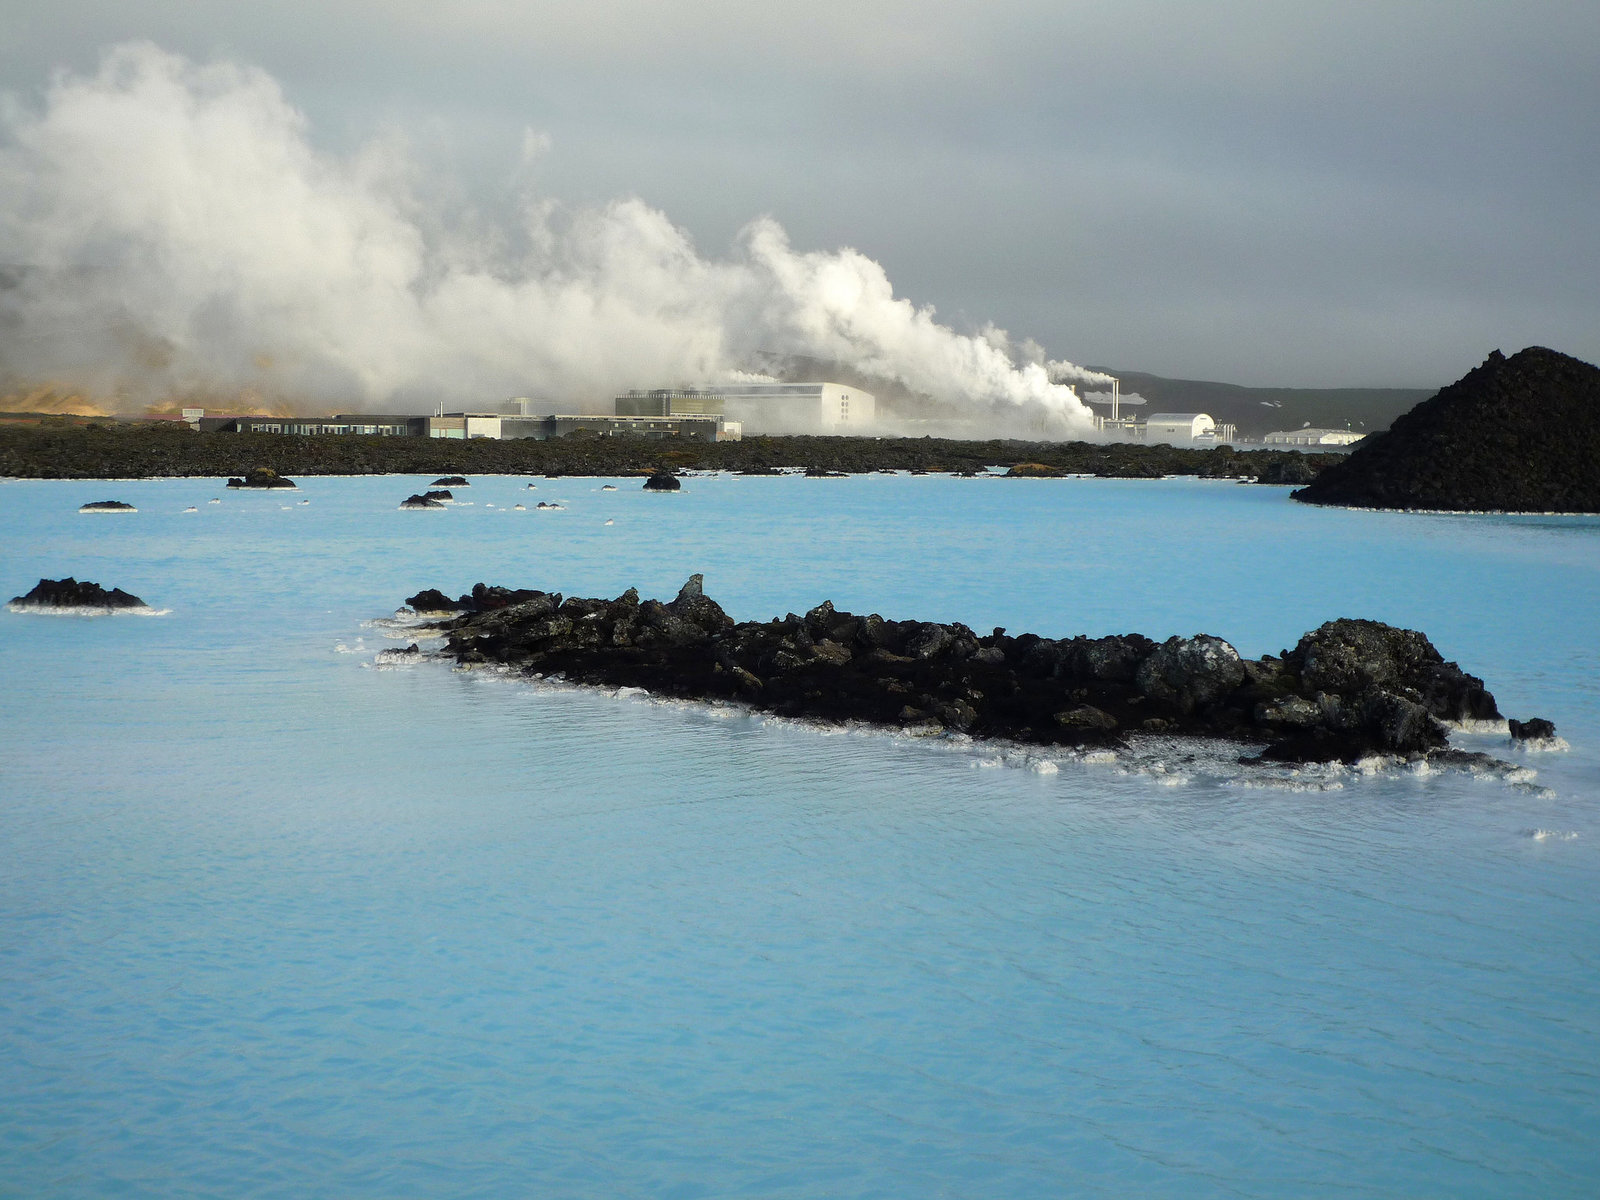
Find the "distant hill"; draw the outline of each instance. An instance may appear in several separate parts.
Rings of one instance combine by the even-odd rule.
[[[1482,365],[1396,420],[1388,432],[1357,445],[1347,459],[1326,469],[1314,482],[1292,495],[1303,502],[1360,507],[1469,511],[1600,512],[1600,368],[1549,349],[1532,346],[1509,358],[1495,350]]]
[[[1320,428],[1349,428],[1366,433],[1389,428],[1390,422],[1432,394],[1426,389],[1368,388],[1311,389],[1246,387],[1227,383],[1166,378],[1141,372],[1093,367],[1120,379],[1123,394],[1138,393],[1150,403],[1135,412],[1206,412],[1216,421],[1234,424],[1241,436],[1258,439],[1270,432],[1296,429],[1308,425]],[[1103,406],[1096,406],[1097,411],[1110,411]]]

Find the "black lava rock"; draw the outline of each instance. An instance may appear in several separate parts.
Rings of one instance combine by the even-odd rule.
[[[1300,453],[1292,451],[1268,461],[1256,479],[1256,483],[1274,485],[1302,485],[1310,483],[1319,477],[1320,471]]]
[[[448,488],[453,487],[467,487],[471,485],[467,479],[459,475],[451,475],[434,480],[431,486]]]
[[[279,475],[275,470],[265,467],[257,467],[248,471],[244,477],[230,478],[226,484],[227,488],[262,489],[286,488],[291,490],[297,486],[293,481]]]
[[[1023,742],[1080,746],[1120,744],[1130,731],[1155,731],[1266,743],[1265,758],[1288,761],[1354,760],[1369,754],[1432,754],[1447,749],[1447,722],[1499,717],[1495,701],[1480,681],[1444,659],[1423,634],[1370,621],[1328,622],[1281,656],[1246,661],[1224,640],[1204,634],[1157,643],[1139,635],[1053,640],[1032,635],[980,634],[961,624],[893,620],[838,611],[827,601],[806,613],[765,622],[736,622],[704,592],[702,576],[694,575],[672,601],[641,600],[634,588],[613,600],[479,586],[453,606],[436,590],[409,599],[412,608],[466,610],[434,625],[447,634],[443,654],[464,664],[495,663],[593,685],[642,687],[661,694],[696,699],[736,699],[781,715],[954,730]]]
[[[1507,722],[1511,738],[1515,741],[1536,741],[1550,739],[1556,737],[1556,728],[1552,721],[1541,718],[1532,718],[1527,721],[1511,719]]]
[[[643,485],[643,490],[660,491],[675,491],[681,489],[681,482],[674,474],[664,471],[660,471],[650,475]]]
[[[122,609],[147,607],[142,599],[118,588],[107,590],[95,583],[68,577],[60,580],[43,579],[26,595],[14,597],[10,603],[15,607],[45,609]]]
[[[1507,359],[1497,350],[1479,367],[1396,420],[1388,432],[1365,437],[1344,461],[1330,466],[1292,497],[1310,503],[1361,507],[1469,511],[1600,512],[1600,368],[1548,349],[1532,346]]]
[[[399,507],[406,510],[443,509],[446,505],[441,501],[427,494],[413,494],[403,501]]]
[[[81,513],[127,513],[138,512],[134,505],[125,502],[110,500],[86,503],[77,510]]]

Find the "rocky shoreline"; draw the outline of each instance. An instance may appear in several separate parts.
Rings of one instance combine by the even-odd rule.
[[[1063,639],[976,632],[961,624],[887,619],[838,611],[829,603],[767,622],[735,622],[705,592],[696,574],[672,601],[642,600],[634,588],[614,599],[565,597],[558,593],[478,585],[455,600],[432,588],[408,598],[407,606],[444,638],[435,655],[465,665],[494,664],[544,678],[605,687],[636,687],[677,699],[734,701],[778,715],[1076,748],[1117,747],[1139,733],[1197,736],[1265,747],[1258,762],[1355,762],[1375,754],[1450,759],[1449,724],[1500,722],[1502,714],[1484,682],[1443,658],[1423,634],[1372,621],[1343,619],[1326,623],[1280,655],[1244,660],[1227,641],[1208,635],[1155,641],[1137,634]],[[1512,724],[1513,735],[1554,736],[1550,723],[1537,719]]]
[[[311,436],[197,432],[180,423],[125,423],[98,421],[83,425],[0,425],[0,477],[104,479],[167,477],[237,478],[244,487],[272,477],[245,468],[264,468],[280,477],[389,474],[448,479],[490,474],[602,476],[647,475],[660,471],[714,470],[763,475],[810,469],[823,478],[880,471],[962,474],[1029,463],[1027,474],[1134,479],[1176,475],[1300,484],[1343,456],[1270,449],[1182,449],[1158,444],[960,440],[926,437],[762,436],[721,443],[639,438],[476,439],[470,440],[352,435]]]

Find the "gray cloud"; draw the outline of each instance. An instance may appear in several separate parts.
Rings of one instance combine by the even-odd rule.
[[[0,66],[12,91],[37,91],[47,63],[89,69],[103,44],[138,35],[203,59],[220,51],[265,66],[312,118],[309,135],[322,150],[348,154],[389,128],[404,128],[432,186],[500,221],[528,185],[579,206],[639,195],[708,246],[725,246],[754,215],[773,214],[800,247],[854,246],[886,268],[900,291],[971,333],[992,320],[1065,356],[1167,373],[1279,384],[1433,384],[1455,377],[1493,347],[1540,342],[1592,359],[1600,356],[1600,235],[1590,212],[1600,179],[1600,8],[1569,3],[1294,6],[1261,3],[817,4],[790,11],[730,3],[462,4],[85,4],[16,7]],[[521,158],[528,127],[552,140],[531,168]]]

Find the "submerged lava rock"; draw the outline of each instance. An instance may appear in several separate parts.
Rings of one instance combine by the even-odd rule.
[[[590,685],[642,687],[661,694],[694,699],[735,699],[781,715],[951,730],[1024,742],[1081,746],[1120,744],[1130,731],[1156,731],[1266,743],[1265,758],[1294,761],[1353,760],[1371,754],[1430,754],[1447,748],[1447,722],[1499,717],[1495,702],[1480,680],[1445,661],[1424,635],[1371,621],[1337,620],[1309,633],[1281,656],[1246,661],[1227,641],[1204,634],[1157,643],[1139,635],[1057,640],[996,630],[983,636],[962,624],[893,620],[838,611],[829,603],[767,622],[736,622],[704,592],[702,576],[692,575],[672,601],[642,600],[634,588],[611,600],[479,585],[455,602],[433,588],[406,601],[417,612],[461,612],[432,625],[447,635],[441,653],[464,664],[494,663]]]
[[[78,510],[80,514],[100,513],[134,513],[138,510],[133,504],[112,500],[85,503]]]
[[[229,488],[264,489],[283,488],[294,489],[297,485],[292,481],[279,475],[275,470],[265,467],[257,467],[248,471],[244,477],[230,478],[225,486]]]
[[[41,609],[123,609],[147,607],[142,599],[118,588],[107,590],[96,583],[67,577],[59,580],[41,579],[37,585],[25,595],[12,598],[10,604],[15,607]]]

